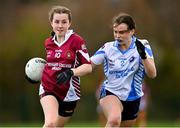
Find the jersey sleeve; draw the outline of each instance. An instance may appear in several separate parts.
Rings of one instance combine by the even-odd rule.
[[[148,41],[144,39],[142,40],[140,40],[145,47],[145,51],[147,56],[147,58],[151,58],[154,59],[152,50]]]
[[[105,45],[103,46],[98,50],[97,50],[93,56],[91,58],[91,62],[96,65],[99,65],[103,63],[105,58]]]
[[[86,47],[85,42],[86,41],[82,40],[78,43],[76,52],[77,56],[77,60],[78,60],[80,64],[90,64],[90,59],[87,48]]]

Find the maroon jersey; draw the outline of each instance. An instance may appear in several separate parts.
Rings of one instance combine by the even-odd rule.
[[[66,101],[72,101],[80,99],[81,94],[80,91],[80,78],[75,76],[72,77],[69,81],[64,84],[61,85],[56,83],[56,78],[59,73],[69,68],[75,68],[83,64],[90,64],[90,59],[85,45],[85,41],[78,35],[71,30],[69,34],[66,34],[64,42],[60,44],[57,43],[56,38],[55,36],[49,38],[45,40],[46,56],[47,63],[46,64],[43,72],[42,77],[40,88],[40,93],[41,95],[44,91],[47,92],[51,92],[58,96],[61,100]]]

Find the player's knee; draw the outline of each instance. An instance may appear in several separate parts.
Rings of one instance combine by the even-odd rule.
[[[120,126],[121,121],[121,117],[119,116],[112,116],[114,117],[110,117],[107,121],[107,123],[110,125],[108,126],[116,127]]]

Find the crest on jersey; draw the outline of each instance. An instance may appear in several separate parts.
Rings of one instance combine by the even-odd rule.
[[[66,57],[67,59],[71,59],[72,58],[72,54],[71,51],[67,51],[66,53]]]

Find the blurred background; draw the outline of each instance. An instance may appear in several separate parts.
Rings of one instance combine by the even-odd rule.
[[[0,83],[0,126],[23,124],[21,125],[31,124],[35,126],[43,126],[43,113],[39,102],[38,91],[38,85],[30,85],[25,79],[24,67],[26,63],[30,58],[39,57],[45,58],[44,40],[50,35],[51,29],[48,18],[48,10],[54,5],[62,5],[67,7],[72,10],[73,20],[72,28],[86,40],[88,49],[91,56],[92,54],[107,41],[113,40],[113,35],[111,27],[111,19],[120,12],[124,12],[128,13],[134,17],[137,26],[136,33],[138,37],[148,39],[153,50],[158,73],[157,79],[145,79],[151,90],[150,103],[148,109],[148,122],[159,122],[158,125],[175,125],[180,124],[180,67],[179,69],[180,61],[180,1],[178,0],[105,0],[23,0],[0,0]],[[81,85],[82,97],[70,122],[71,123],[97,123],[96,102],[95,92],[100,79],[99,70],[97,70],[92,73],[81,78]]]

